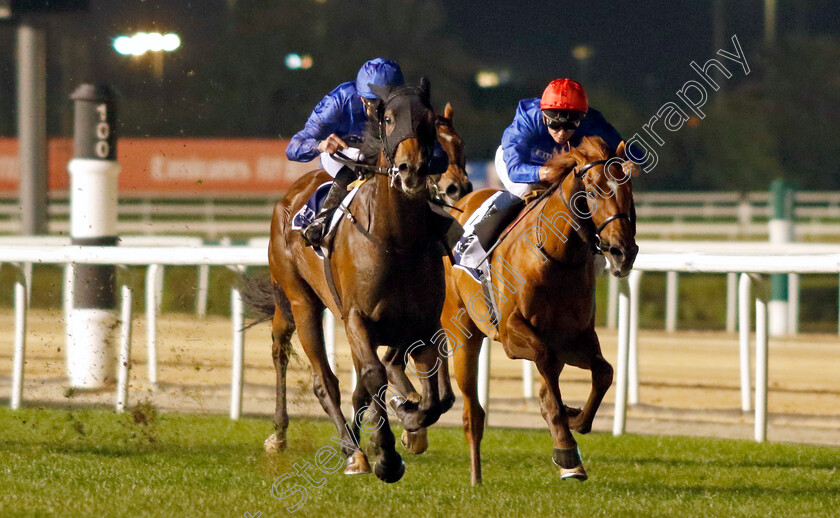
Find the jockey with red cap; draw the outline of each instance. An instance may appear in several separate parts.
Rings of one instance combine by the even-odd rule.
[[[370,88],[371,84],[396,87],[405,84],[399,64],[381,57],[366,61],[357,74],[356,80],[340,84],[317,104],[307,121],[304,128],[292,137],[286,150],[287,158],[292,161],[307,162],[320,155],[322,167],[334,178],[334,182],[322,205],[319,215],[302,233],[308,244],[319,245],[328,216],[340,204],[347,192],[348,185],[357,177],[351,168],[333,159],[330,155],[340,150],[354,160],[360,159],[359,150],[348,146],[348,141],[361,142],[367,120],[375,106],[376,96]],[[430,171],[434,174],[442,174],[448,168],[448,157],[437,141],[430,162]]]
[[[578,145],[584,136],[597,136],[603,138],[610,149],[615,150],[622,140],[618,132],[608,123],[600,112],[589,107],[586,91],[579,83],[571,79],[555,79],[545,89],[541,97],[520,100],[512,124],[505,130],[495,158],[496,172],[506,190],[494,194],[479,207],[464,225],[464,236],[455,251],[456,259],[460,255],[459,263],[470,268],[477,268],[486,248],[494,241],[500,228],[522,209],[525,195],[560,179],[544,165],[555,152],[562,152]],[[623,163],[626,173],[638,174],[637,166],[628,160]]]
[[[599,111],[589,107],[587,95],[583,87],[576,81],[569,79],[555,79],[545,89],[541,98],[520,100],[513,122],[504,132],[501,145],[497,152],[495,162],[497,174],[507,190],[519,198],[538,187],[538,182],[554,182],[558,179],[550,174],[543,164],[556,152],[562,152],[578,145],[584,136],[597,136],[603,138],[610,149],[615,150],[622,139],[618,132],[610,125]]]

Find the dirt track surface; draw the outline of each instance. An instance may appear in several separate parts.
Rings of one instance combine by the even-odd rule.
[[[740,410],[739,366],[737,334],[719,333],[641,331],[639,338],[640,404],[628,408],[627,433],[695,435],[750,439],[753,435],[753,415]],[[167,411],[227,413],[230,403],[232,332],[229,319],[165,314],[158,323],[159,386],[155,389],[147,382],[146,322],[142,315],[134,319],[129,403],[149,398],[160,408]],[[832,335],[806,335],[787,339],[771,339],[769,355],[768,440],[840,445],[840,339]],[[64,370],[64,321],[60,311],[33,310],[29,313],[26,349],[24,404],[30,406],[53,404],[114,404],[114,390],[69,392]],[[522,362],[508,359],[499,344],[492,344],[489,426],[527,427],[547,430],[536,399],[523,399]],[[274,407],[274,371],[270,356],[270,326],[265,323],[246,332],[244,414],[271,415]],[[300,357],[293,359],[289,371],[289,403],[291,415],[324,416],[311,390],[311,373],[298,343],[294,345]],[[13,313],[8,310],[0,312],[0,404],[8,404],[12,371]],[[581,406],[589,391],[589,373],[569,366],[560,377],[564,401],[571,406]],[[351,380],[349,349],[342,329],[337,329],[337,362],[345,416],[350,415],[349,390]],[[593,426],[596,431],[612,431],[614,386],[608,393]],[[615,366],[616,331],[601,329],[599,333],[606,359]],[[443,425],[460,426],[461,410],[460,402],[440,419]],[[534,394],[540,386],[535,379]]]

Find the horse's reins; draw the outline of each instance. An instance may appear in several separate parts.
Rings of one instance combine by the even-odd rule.
[[[330,157],[343,165],[357,169],[362,169],[370,171],[374,174],[385,175],[391,177],[395,176],[400,170],[395,166],[388,167],[386,166],[379,166],[361,163],[355,161],[341,152],[342,151],[338,150],[330,154]]]
[[[537,198],[505,231],[496,241],[484,255],[478,263],[479,264],[483,263],[509,234],[522,219],[535,208],[545,199],[558,189],[562,181],[552,185]],[[603,254],[601,247],[600,233],[605,229],[608,224],[617,219],[627,219],[633,221],[627,213],[618,213],[609,217],[598,226],[595,231],[595,239],[593,253],[598,254]],[[594,166],[605,164],[609,160],[597,160],[586,164],[578,170],[577,166],[572,172],[576,178],[580,179]],[[574,213],[568,201],[563,196],[561,191],[560,197],[569,210]],[[591,220],[591,213],[587,215]]]

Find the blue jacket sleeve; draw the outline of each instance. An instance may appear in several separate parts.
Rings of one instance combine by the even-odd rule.
[[[449,168],[449,160],[448,156],[440,144],[436,139],[431,159],[429,165],[430,175],[437,175],[442,174]]]
[[[538,130],[524,113],[521,103],[512,123],[503,133],[502,145],[508,176],[511,181],[519,183],[534,183],[539,181],[539,165],[530,163],[531,145]]]
[[[338,119],[342,108],[339,99],[327,94],[316,106],[307,121],[303,129],[293,136],[286,149],[286,153],[289,160],[303,162],[308,162],[320,155],[317,147],[319,142],[338,130]]]

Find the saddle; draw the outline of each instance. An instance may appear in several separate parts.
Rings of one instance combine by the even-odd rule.
[[[486,200],[473,214],[464,225],[464,234],[453,249],[454,260],[453,265],[467,271],[476,280],[481,282],[482,272],[488,251],[494,247],[502,233],[520,213],[526,205],[526,201],[506,191],[499,191]]]
[[[292,218],[291,230],[299,231],[306,228],[316,217],[319,213],[333,182],[329,181],[319,185],[309,197],[304,205],[296,212]],[[327,222],[321,247],[313,248],[317,255],[323,259],[325,255],[330,248],[329,244],[341,218],[345,215],[351,202],[355,196],[359,188],[365,181],[357,180],[350,184],[351,189]]]

